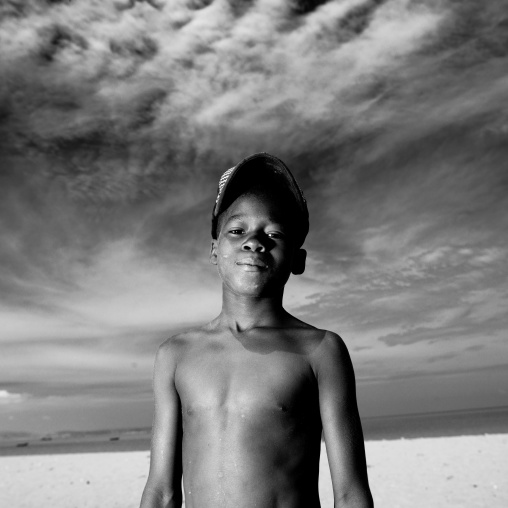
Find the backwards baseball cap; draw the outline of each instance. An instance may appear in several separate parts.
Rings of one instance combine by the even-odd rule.
[[[294,177],[286,165],[278,158],[265,152],[260,152],[246,157],[235,166],[227,170],[220,178],[217,197],[212,214],[212,238],[216,239],[218,235],[217,227],[219,215],[228,208],[236,198],[254,186],[262,185],[268,188],[279,188],[286,190],[291,198],[294,198],[295,208],[297,215],[295,219],[299,245],[302,245],[309,230],[309,216],[306,201],[303,194]]]

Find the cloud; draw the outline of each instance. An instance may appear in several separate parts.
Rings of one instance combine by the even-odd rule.
[[[2,340],[6,342],[25,340],[56,338],[70,338],[115,336],[122,331],[131,333],[134,328],[144,335],[184,324],[190,325],[201,320],[211,319],[214,310],[218,312],[219,289],[213,269],[204,263],[190,269],[181,255],[169,253],[164,261],[157,258],[151,258],[129,240],[110,242],[102,249],[98,250],[88,262],[69,264],[68,285],[57,285],[38,291],[26,287],[22,310],[14,305],[0,313],[4,324]],[[189,307],[188,300],[194,300],[195,304]],[[44,295],[43,305],[38,300]]]
[[[46,2],[4,2],[0,8],[0,236],[0,345],[9,355],[9,372],[28,394],[54,368],[43,394],[62,393],[72,368],[83,377],[70,390],[97,390],[84,379],[91,374],[118,394],[139,356],[139,383],[149,380],[152,349],[167,334],[210,319],[220,308],[220,282],[207,262],[210,211],[220,173],[254,150],[267,150],[285,159],[306,192],[311,216],[308,271],[290,282],[285,296],[290,309],[311,323],[341,332],[352,344],[362,377],[372,372],[386,379],[405,369],[454,369],[464,360],[471,368],[496,361],[492,352],[475,361],[470,349],[489,343],[488,350],[501,355],[507,322],[502,312],[508,293],[505,278],[508,179],[504,170],[507,152],[508,117],[501,106],[507,98],[505,0],[486,3],[400,0],[288,1],[176,1],[157,10],[144,1],[124,10],[100,1]]]
[[[174,182],[181,167],[195,166],[211,155],[223,160],[239,158],[256,136],[255,143],[272,141],[271,145],[292,154],[294,142],[304,143],[300,150],[315,143],[323,121],[341,126],[351,119],[356,124],[362,106],[348,103],[347,90],[362,88],[378,74],[392,71],[399,57],[410,54],[435,30],[444,14],[429,8],[413,8],[409,2],[369,2],[355,1],[326,3],[303,17],[294,15],[282,3],[258,2],[240,14],[231,3],[216,1],[203,9],[191,10],[183,2],[156,14],[148,9],[116,12],[106,5],[80,2],[56,8],[27,10],[23,16],[5,20],[1,66],[9,78],[6,92],[16,97],[7,111],[9,144],[44,160],[41,170],[59,175],[76,194],[99,199],[133,199],[155,180]],[[315,134],[290,127],[296,121],[318,125]],[[225,140],[238,138],[239,147]]]
[[[0,390],[0,405],[5,405],[22,402],[26,400],[27,396],[26,394],[14,393],[12,393],[6,390]]]
[[[331,108],[348,114],[336,124],[357,118],[356,107],[347,100],[347,90],[398,64],[398,57],[411,54],[436,30],[446,13],[430,8],[414,8],[407,2],[355,2],[306,3],[288,6],[283,3],[260,2],[240,10],[233,4],[217,1],[195,10],[183,2],[159,12],[138,3],[133,10],[119,11],[108,5],[95,2],[13,4],[3,23],[0,65],[7,78],[3,94],[5,143],[0,155],[5,161],[4,211],[6,219],[1,226],[6,245],[0,254],[11,269],[1,278],[12,312],[13,327],[19,313],[36,307],[37,320],[46,320],[45,313],[60,313],[78,333],[84,332],[79,322],[89,321],[91,333],[100,309],[116,323],[114,306],[134,305],[132,299],[114,297],[109,305],[96,293],[92,300],[73,303],[74,295],[97,291],[79,277],[108,284],[108,277],[122,278],[106,271],[104,252],[109,252],[111,269],[122,266],[122,274],[143,272],[142,265],[153,264],[151,279],[137,282],[148,286],[172,275],[161,266],[169,237],[173,255],[165,261],[175,267],[189,254],[199,255],[188,234],[185,238],[176,217],[183,218],[196,234],[205,232],[204,203],[211,202],[217,172],[248,151],[268,143],[289,155],[295,151],[289,146],[298,142],[301,151],[316,144],[316,136],[330,130]],[[135,261],[122,254],[123,238],[133,238],[139,253]],[[292,128],[295,122],[316,126],[318,130]],[[199,288],[198,278],[184,283]],[[152,261],[143,258],[143,251],[150,251]],[[203,221],[203,227],[195,227],[198,218]],[[147,321],[155,317],[148,310]]]

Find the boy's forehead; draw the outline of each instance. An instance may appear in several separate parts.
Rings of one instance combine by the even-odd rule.
[[[251,218],[261,217],[269,222],[286,223],[292,223],[291,216],[288,209],[273,193],[261,191],[259,192],[250,192],[250,191],[239,196],[223,213],[224,222],[228,222],[234,220],[245,220]]]
[[[275,193],[268,190],[261,189],[261,190],[254,189],[238,196],[228,207],[225,211],[230,215],[231,213],[238,214],[249,215],[262,213],[271,215],[286,216],[288,209],[288,204],[286,200],[277,198],[280,197]]]

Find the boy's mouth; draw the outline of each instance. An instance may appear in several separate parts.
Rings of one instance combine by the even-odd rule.
[[[249,267],[255,267],[264,269],[268,266],[260,260],[252,257],[247,257],[236,261],[236,264],[239,265]]]

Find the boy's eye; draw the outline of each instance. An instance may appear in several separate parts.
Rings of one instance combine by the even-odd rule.
[[[229,234],[230,233],[234,235],[242,234],[243,232],[243,230],[239,228],[237,228],[229,230]]]

